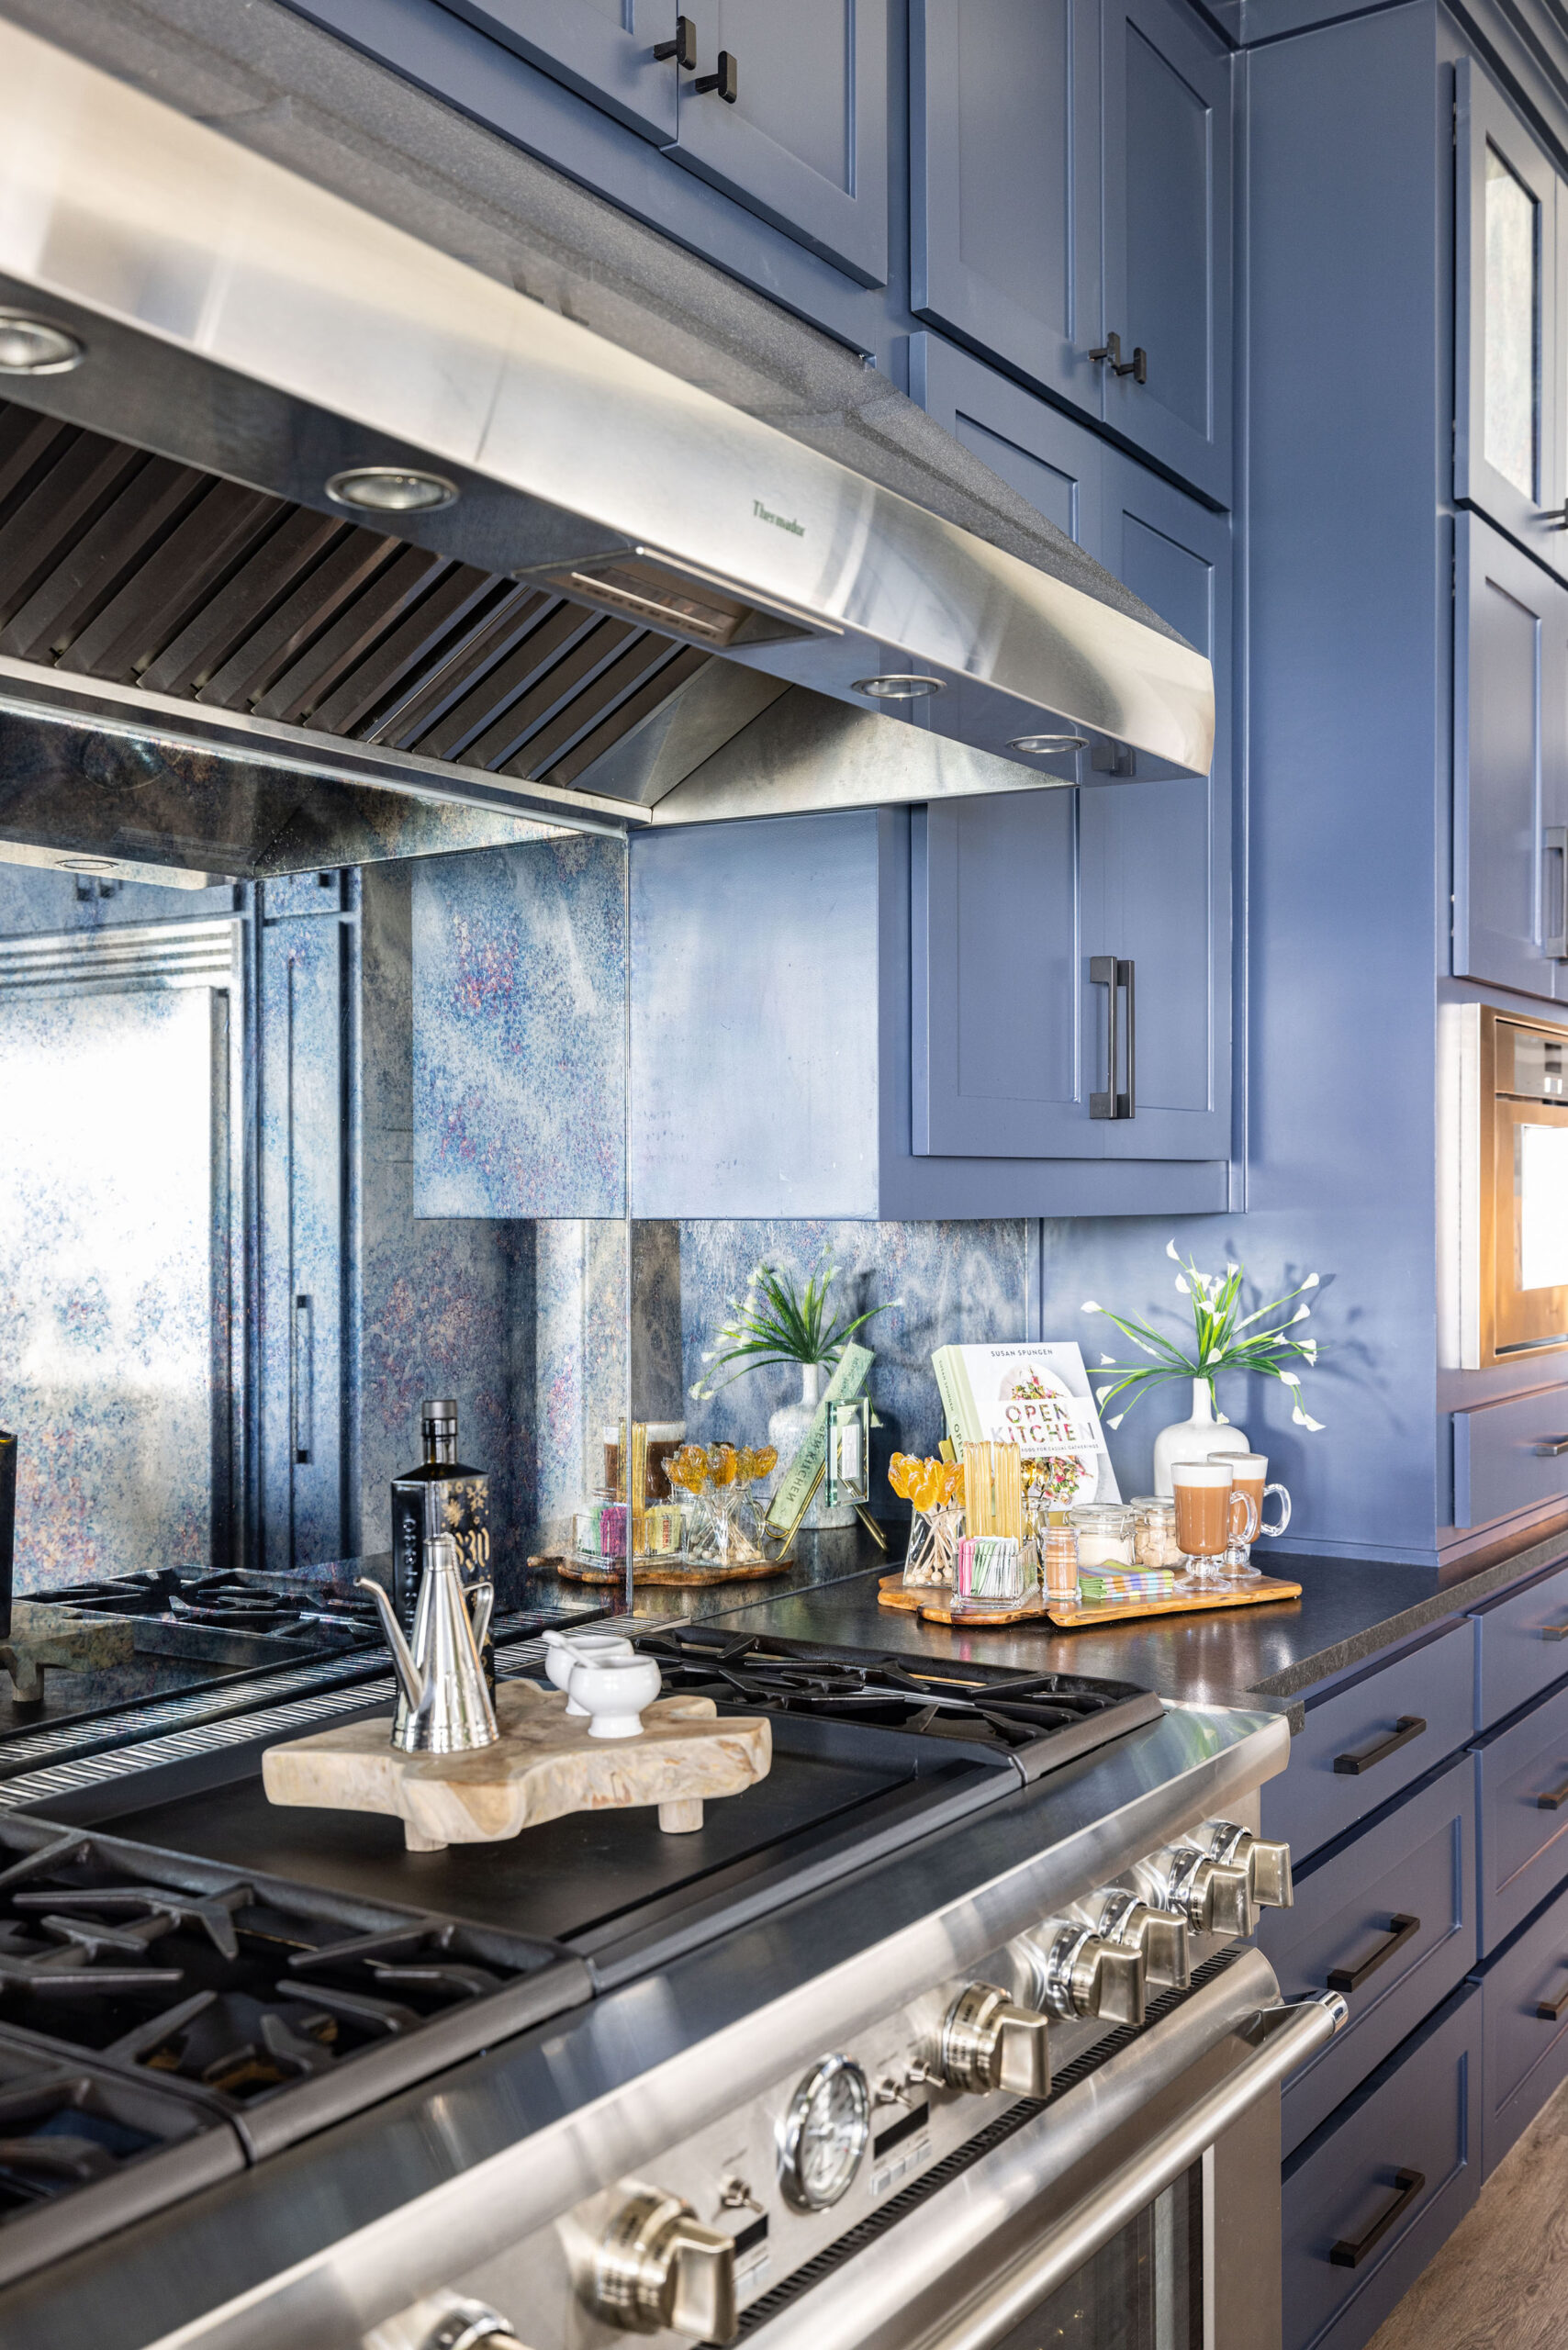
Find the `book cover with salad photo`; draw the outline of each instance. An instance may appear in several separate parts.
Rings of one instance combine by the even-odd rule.
[[[1010,1344],[948,1346],[935,1350],[932,1359],[954,1451],[961,1460],[966,1442],[1016,1443],[1025,1455],[1048,1459],[1053,1464],[1052,1506],[1121,1499],[1081,1349],[1075,1343],[1038,1341]]]

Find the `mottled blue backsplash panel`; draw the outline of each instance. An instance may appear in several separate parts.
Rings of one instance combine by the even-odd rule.
[[[536,1217],[621,1216],[625,1200],[625,850],[619,841],[574,835],[525,846],[423,861],[415,867],[413,885],[414,1029],[413,1107],[415,1207],[420,1216]]]
[[[832,1292],[835,1313],[854,1315],[897,1299],[902,1302],[869,1326],[863,1338],[877,1353],[868,1392],[885,1427],[872,1450],[879,1473],[891,1449],[933,1453],[945,1429],[930,1357],[943,1344],[1016,1341],[1025,1335],[1027,1224],[1014,1219],[867,1224],[862,1222],[699,1222],[680,1226],[681,1337],[687,1390],[706,1372],[701,1359],[759,1259],[790,1268],[801,1281],[830,1250],[838,1270]],[[801,1392],[797,1371],[759,1368],[723,1388],[710,1401],[686,1400],[688,1431],[705,1441],[764,1442],[769,1413]],[[897,1508],[879,1474],[872,1499],[879,1509]]]
[[[36,1591],[84,1577],[208,1563],[212,1505],[213,1020],[207,990],[0,999],[0,1422],[19,1431],[16,1587]]]

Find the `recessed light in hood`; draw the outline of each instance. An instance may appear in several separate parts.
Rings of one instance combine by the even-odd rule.
[[[47,321],[12,312],[0,312],[0,373],[30,376],[67,373],[78,366],[85,355],[84,347],[76,336]]]
[[[454,483],[436,474],[389,466],[366,466],[337,473],[326,484],[327,495],[336,503],[363,511],[376,513],[435,512],[454,503],[459,494]]]
[[[892,674],[855,680],[854,690],[879,699],[896,701],[908,701],[925,698],[943,690],[943,680],[930,676],[916,674]]]
[[[1089,747],[1088,737],[1072,733],[1038,733],[1014,738],[1008,747],[1027,755],[1053,756],[1072,754]]]

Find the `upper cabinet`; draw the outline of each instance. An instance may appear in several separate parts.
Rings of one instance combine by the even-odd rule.
[[[1455,68],[1456,233],[1455,498],[1475,505],[1518,541],[1559,571],[1568,568],[1568,534],[1564,534],[1564,356],[1561,344],[1568,325],[1557,282],[1560,229],[1568,239],[1568,196],[1546,156],[1481,69],[1465,58]]]
[[[454,13],[590,100],[649,140],[666,146],[677,136],[678,70],[673,39],[673,10],[668,0],[443,0]],[[661,60],[654,52],[661,45],[670,51]]]
[[[1231,192],[1230,68],[1224,48],[1171,0],[913,0],[911,11],[912,305],[917,313],[1053,395],[1072,402],[1221,504],[1230,502]]]
[[[678,136],[671,157],[868,285],[886,281],[888,247],[887,151],[888,50],[886,0],[683,0],[695,33],[695,70],[678,73]]]

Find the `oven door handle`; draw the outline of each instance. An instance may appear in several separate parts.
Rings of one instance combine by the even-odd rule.
[[[1059,2225],[1042,2237],[1025,2261],[1005,2271],[990,2288],[922,2341],[918,2350],[991,2350],[1192,2165],[1250,2107],[1308,2061],[1343,2025],[1349,2013],[1345,1998],[1331,1991],[1297,2004],[1264,2010],[1260,2020],[1263,2042],[1236,2070],[1117,2169]]]

